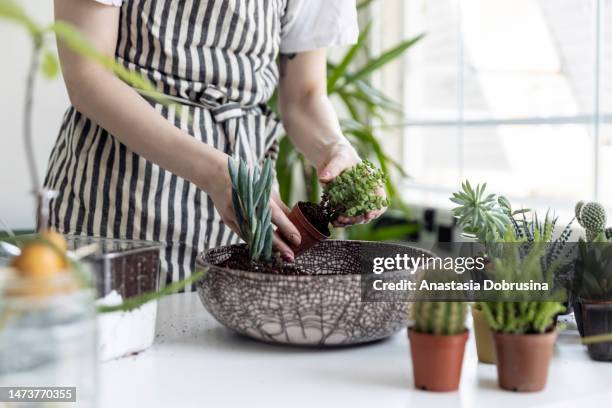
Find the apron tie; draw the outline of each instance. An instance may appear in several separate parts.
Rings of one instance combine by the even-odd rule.
[[[243,105],[236,101],[230,100],[227,94],[214,85],[207,85],[200,98],[196,101],[166,94],[136,89],[143,97],[159,97],[183,104],[204,108],[210,111],[215,122],[223,125],[225,133],[229,143],[230,152],[225,152],[232,155],[235,153],[237,141],[240,137],[241,129],[241,122],[239,119],[243,117],[247,111],[259,110],[264,113],[264,109],[259,105],[247,106]]]
[[[242,105],[238,102],[230,100],[226,93],[214,86],[209,85],[205,89],[199,101],[211,111],[213,117],[216,122],[222,124],[229,142],[231,153],[235,152],[237,140],[240,136],[241,126],[241,122],[239,119],[245,115],[245,110]]]

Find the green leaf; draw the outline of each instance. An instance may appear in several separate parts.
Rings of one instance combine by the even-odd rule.
[[[23,26],[30,32],[33,37],[40,37],[41,29],[39,25],[30,18],[22,7],[16,2],[12,0],[0,0],[0,18],[3,18]]]
[[[43,55],[41,63],[41,69],[44,75],[48,79],[53,79],[57,77],[59,73],[59,65],[58,61],[56,57],[52,52],[46,51]]]
[[[378,70],[387,64],[395,60],[407,51],[411,47],[420,41],[426,34],[420,34],[420,35],[402,42],[400,44],[385,52],[381,55],[372,59],[362,68],[353,75],[348,77],[344,85],[345,86],[355,81],[355,80],[363,78]]]
[[[98,306],[97,309],[98,313],[109,313],[121,311],[126,312],[136,309],[150,302],[178,292],[203,278],[207,271],[208,270],[200,270],[189,277],[178,282],[173,283],[158,291],[144,294],[139,296],[127,299],[121,304],[113,306]]]
[[[362,49],[369,35],[372,24],[369,22],[359,35],[358,42],[352,46],[341,61],[328,75],[328,93],[331,94],[336,87],[337,81],[345,75],[349,66],[353,61],[359,50]]]

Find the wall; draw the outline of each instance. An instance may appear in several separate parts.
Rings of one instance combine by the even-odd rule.
[[[33,201],[29,193],[32,189],[26,167],[22,135],[22,117],[26,74],[31,50],[31,42],[26,32],[17,25],[0,20],[0,51],[3,58],[0,66],[0,219],[4,220],[10,227],[15,229],[30,228],[34,227],[34,212]],[[68,101],[61,78],[51,81],[40,77],[35,101],[34,134],[37,161],[39,169],[39,177],[43,178],[49,154],[57,134],[62,117],[68,105]],[[50,22],[52,18],[52,1],[23,0],[28,12],[40,22]]]

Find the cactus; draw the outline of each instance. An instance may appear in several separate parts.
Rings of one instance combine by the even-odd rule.
[[[586,231],[587,240],[592,241],[606,229],[607,218],[605,208],[600,204],[596,202],[589,202],[584,204],[578,203],[575,209],[578,211],[577,218],[580,224]]]
[[[438,335],[455,335],[465,332],[466,303],[460,302],[432,302],[424,301],[422,302],[416,302],[414,306],[414,314],[415,324],[413,328],[416,332]]]
[[[575,206],[575,217],[579,222],[580,220],[580,214],[581,210],[585,203],[583,202],[585,201],[579,201]]]
[[[272,161],[268,159],[264,162],[261,172],[257,167],[251,172],[244,162],[240,161],[238,169],[231,157],[228,161],[229,172],[232,184],[232,197],[234,210],[241,235],[249,248],[250,260],[255,261],[270,261],[272,257],[272,243],[273,233],[271,219],[271,211],[269,205],[273,178]]]
[[[573,291],[580,299],[592,301],[607,301],[612,299],[612,243],[608,242],[601,242],[587,243],[581,239],[578,246],[578,253],[575,264],[575,277],[573,283]]]

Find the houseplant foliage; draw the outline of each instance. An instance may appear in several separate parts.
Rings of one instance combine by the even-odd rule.
[[[232,184],[232,197],[234,210],[242,237],[247,244],[251,261],[272,261],[272,241],[273,233],[271,219],[271,211],[269,204],[273,180],[272,161],[267,158],[260,173],[258,166],[250,171],[244,161],[240,161],[238,169],[233,159],[229,158],[228,163],[229,172]]]
[[[381,141],[380,128],[372,126],[372,118],[380,121],[382,126],[386,126],[385,120],[389,117],[400,117],[402,111],[401,106],[371,84],[370,77],[389,64],[399,61],[406,53],[423,38],[423,34],[403,41],[377,55],[372,55],[369,45],[372,24],[368,23],[362,29],[357,43],[349,49],[335,62],[327,62],[328,94],[343,107],[348,114],[339,120],[344,134],[362,157],[374,162],[388,175],[396,174],[400,177],[407,176],[400,164],[396,162],[384,151]],[[280,142],[280,152],[276,167],[281,195],[284,202],[308,201],[316,203],[321,195],[316,169],[309,164],[294,148],[287,137],[283,137]],[[376,239],[385,240],[400,239],[418,230],[418,226],[406,224],[409,212],[394,184],[395,180],[385,179],[385,187],[393,207],[394,213],[404,221],[401,226],[381,227],[371,223],[350,229],[345,232],[348,239]],[[375,1],[365,0],[359,3],[358,8],[362,13]],[[274,110],[278,112],[276,97],[269,103]]]
[[[564,297],[561,289],[549,297],[527,292],[513,293],[510,300],[507,292],[497,293],[498,300],[479,303],[483,314],[494,333],[494,341],[496,353],[499,386],[507,390],[523,392],[541,391],[546,384],[550,362],[556,337],[555,324],[555,317],[566,309],[558,299]],[[536,242],[529,245],[529,251],[522,253],[518,244],[525,241],[517,239],[511,229],[504,238],[503,256],[493,258],[495,280],[504,280],[508,282],[520,282],[541,281],[542,277],[548,275],[548,284],[552,285],[552,271],[543,269],[542,259],[547,255],[544,243]]]
[[[511,237],[515,241],[522,241],[528,245],[516,245],[522,257],[526,256],[523,249],[529,250],[533,243],[546,243],[545,256],[539,258],[544,270],[550,270],[554,268],[556,277],[562,285],[567,285],[569,280],[567,268],[568,264],[559,267],[563,252],[570,238],[573,222],[569,223],[557,237],[554,233],[559,219],[548,214],[542,219],[534,212],[528,209],[513,209],[509,200],[502,196],[488,192],[486,183],[478,186],[466,181],[462,185],[461,190],[453,194],[450,200],[457,205],[452,211],[465,237],[476,241],[483,245],[488,257],[502,255],[507,243],[504,243],[505,237]],[[486,363],[495,363],[495,357],[493,339],[485,318],[482,314],[482,303],[476,303],[472,308],[479,361]],[[510,230],[511,235],[507,235]]]
[[[350,169],[346,170],[326,186],[325,191],[319,203],[301,202],[295,205],[288,218],[297,226],[302,238],[302,243],[294,248],[296,255],[300,254],[330,236],[329,224],[335,221],[341,216],[353,217],[364,215],[372,211],[379,210],[389,205],[389,200],[379,193],[385,183],[386,177],[382,170],[378,169],[369,160],[365,160]]]
[[[431,391],[453,391],[458,389],[460,382],[464,351],[468,336],[468,332],[465,325],[466,311],[466,303],[457,302],[422,301],[415,303],[413,309],[414,325],[409,329],[408,334],[410,340],[415,386],[420,389]]]
[[[59,63],[51,45],[54,36],[72,50],[103,66],[129,85],[144,92],[154,92],[155,88],[148,79],[134,71],[129,70],[113,58],[98,51],[72,26],[59,20],[47,25],[41,25],[29,16],[18,2],[11,0],[0,0],[0,18],[16,24],[24,28],[32,39],[32,50],[26,83],[26,92],[23,121],[23,136],[30,178],[37,205],[38,219],[41,231],[36,235],[24,237],[17,236],[7,240],[19,247],[21,254],[12,261],[12,270],[16,279],[25,279],[32,283],[32,290],[19,294],[25,296],[43,296],[54,295],[89,287],[91,283],[81,262],[68,252],[65,238],[56,232],[44,229],[46,225],[45,215],[46,201],[50,195],[48,191],[41,190],[35,158],[32,130],[35,85],[39,71],[50,80],[59,76]],[[201,278],[204,272],[197,272],[187,279],[170,285],[158,291],[125,300],[121,304],[113,306],[100,306],[97,311],[101,313],[133,310],[151,301],[180,290]],[[73,272],[75,276],[60,292],[48,286],[50,280],[66,272]],[[152,98],[165,105],[174,104],[164,98],[153,95]]]
[[[573,290],[575,296],[574,305],[575,317],[580,334],[584,337],[583,342],[587,344],[589,357],[598,361],[612,361],[612,238],[610,233],[611,229],[606,227],[607,217],[605,209],[601,204],[594,202],[579,202],[576,206],[576,216],[580,224],[585,230],[586,242],[582,237],[578,244],[578,253],[576,257]]]

